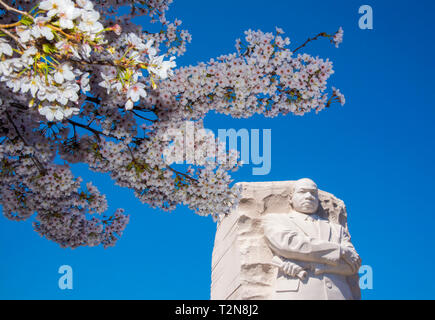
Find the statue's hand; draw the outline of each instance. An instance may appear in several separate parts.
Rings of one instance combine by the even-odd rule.
[[[341,247],[341,256],[344,260],[351,268],[353,273],[359,272],[358,271],[361,265],[361,260],[358,254],[352,250],[346,247]]]
[[[285,261],[282,266],[282,270],[289,276],[293,277],[297,277],[303,280],[306,278],[307,274],[305,270],[302,267],[291,262]]]
[[[288,262],[284,262],[282,268],[282,270],[289,276],[294,277],[296,276],[296,272],[297,266],[292,263]]]

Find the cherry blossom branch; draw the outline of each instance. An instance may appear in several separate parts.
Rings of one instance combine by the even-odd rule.
[[[156,108],[154,107],[150,108],[139,106],[134,106],[134,110],[145,112],[153,112],[153,114],[156,110]],[[120,107],[123,108],[125,107]]]
[[[22,135],[20,133],[17,127],[13,121],[8,111],[5,111],[8,121],[11,123],[15,130],[17,135],[22,141],[26,146],[30,146],[26,141]],[[35,156],[31,155],[31,158],[35,165],[43,176],[44,174],[45,176],[46,170],[40,161]]]
[[[258,113],[270,117],[290,113],[303,114],[312,110],[319,111],[338,100],[343,104],[345,98],[335,87],[329,101],[324,93],[329,76],[333,73],[332,63],[317,57],[305,56],[289,57],[288,38],[259,31],[247,31],[247,52],[223,56],[209,62],[176,70],[175,56],[163,62],[164,55],[183,54],[191,34],[177,29],[181,22],[167,23],[160,33],[148,35],[131,25],[131,16],[120,20],[116,9],[126,3],[136,6],[138,15],[143,13],[137,1],[94,0],[94,10],[78,7],[76,1],[59,1],[64,8],[53,17],[44,4],[36,11],[42,22],[35,25],[26,14],[16,9],[7,14],[19,19],[1,21],[0,28],[5,39],[0,42],[4,65],[0,72],[2,105],[0,111],[0,148],[6,161],[16,163],[21,169],[0,179],[0,186],[21,186],[16,197],[12,192],[7,200],[0,199],[9,218],[27,218],[30,213],[37,212],[40,223],[35,228],[41,234],[65,246],[91,245],[112,243],[111,233],[89,237],[70,223],[68,213],[64,219],[64,208],[76,207],[88,199],[87,193],[79,199],[65,199],[65,190],[75,192],[79,184],[66,167],[55,163],[54,156],[58,153],[66,163],[86,163],[97,172],[108,173],[118,185],[133,189],[141,202],[173,211],[178,204],[184,203],[201,215],[230,213],[229,203],[237,204],[239,190],[229,188],[232,181],[228,171],[237,167],[231,163],[219,165],[219,170],[212,164],[195,162],[194,167],[205,167],[205,170],[185,169],[170,166],[163,162],[162,153],[167,145],[167,129],[180,129],[183,121],[190,120],[199,124],[199,130],[204,130],[202,121],[208,112],[214,111],[238,118],[246,118]],[[153,15],[163,13],[171,0],[152,1],[139,0]],[[343,33],[341,29],[335,34],[320,33],[296,48],[296,52],[318,38],[325,37],[337,45],[342,39]],[[0,9],[14,5],[21,10],[29,10],[31,1],[0,0]],[[92,211],[105,212],[106,205],[96,190],[89,193],[98,195],[96,200],[89,204]],[[34,175],[28,175],[28,169],[37,172],[39,158],[47,171],[44,177],[38,176],[38,184],[33,183]],[[80,19],[70,19],[63,14],[71,9],[80,12]],[[204,151],[211,136],[204,135],[198,151]],[[23,151],[13,144],[23,145],[24,137],[31,145]],[[160,46],[168,44],[167,52],[160,57]],[[26,184],[35,188],[36,195],[27,193]],[[80,236],[79,241],[68,239],[71,232]],[[113,17],[115,25],[108,27],[107,16]],[[20,205],[28,197],[37,199]],[[176,144],[172,151],[183,152]],[[94,19],[99,9],[102,19]],[[6,172],[13,167],[3,163]],[[88,222],[93,229],[98,226],[92,221]],[[52,212],[59,212],[54,221]],[[23,53],[22,46],[30,49]]]
[[[313,38],[309,38],[301,45],[291,52],[293,52],[294,53],[307,45],[309,42],[317,40],[321,37],[329,37],[329,35],[327,33],[323,32],[321,33],[320,33],[314,37]]]
[[[87,130],[95,134],[96,135],[98,140],[101,141],[101,139],[100,135],[118,140],[118,141],[122,141],[122,140],[112,135],[103,133],[102,131],[97,130],[93,128],[88,125],[85,125],[69,119],[68,118],[67,122],[74,126],[77,126]]]
[[[133,152],[128,144],[126,145],[131,155],[133,163],[134,162],[136,162],[136,160],[134,156]]]
[[[94,102],[92,103],[100,104],[101,100],[100,98],[96,97],[86,97],[85,101]]]
[[[0,0],[0,4],[4,6],[6,10],[14,12],[28,17],[33,21],[34,19],[35,18],[28,13],[27,12],[16,9],[8,5],[4,2],[1,0]]]
[[[16,22],[11,24],[0,24],[0,28],[12,28],[17,26],[21,24],[21,21]]]
[[[98,140],[101,141],[100,135],[106,136],[109,137],[113,137],[108,135],[107,135],[102,132],[95,129],[89,126],[76,122],[72,120],[69,119],[66,121],[74,126],[77,126],[87,130],[90,131],[96,135]]]
[[[24,47],[16,36],[15,36],[10,32],[7,30],[3,28],[0,28],[0,30],[13,39],[20,47],[24,49]]]
[[[192,181],[197,182],[198,182],[198,180],[184,173],[178,171],[169,166],[166,166],[166,168],[167,168],[176,174],[176,175],[180,175]]]
[[[70,40],[76,40],[76,38],[75,37],[64,32],[63,30],[52,25],[48,25],[48,27],[55,31],[56,31],[60,33]]]
[[[153,122],[153,123],[157,121],[158,120],[152,120],[144,117],[140,115],[135,112],[133,111],[135,110],[132,110],[130,111],[138,117],[144,120],[148,121]]]

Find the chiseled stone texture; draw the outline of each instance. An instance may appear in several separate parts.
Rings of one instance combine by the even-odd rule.
[[[288,213],[291,209],[289,199],[294,181],[280,181],[278,182],[242,182],[242,198],[238,207],[229,215],[223,218],[218,222],[212,258],[212,270],[211,299],[220,300],[273,299],[278,271],[278,268],[270,263],[274,255],[265,239],[262,223],[262,217],[269,213]],[[347,214],[344,202],[327,192],[319,190],[318,195],[320,203],[317,215],[335,223],[340,224],[347,230]],[[349,278],[354,298],[358,299],[360,295],[358,284],[358,275]]]

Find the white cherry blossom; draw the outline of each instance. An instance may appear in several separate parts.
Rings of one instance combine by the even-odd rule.
[[[99,12],[93,11],[84,11],[81,16],[81,20],[78,26],[78,28],[82,31],[92,33],[97,33],[103,30],[103,25],[99,22],[100,16]]]
[[[34,62],[34,57],[38,52],[38,50],[33,45],[25,50],[24,51],[20,59],[24,66],[28,66],[33,64]]]
[[[12,92],[15,93],[19,91],[21,87],[23,81],[18,78],[9,78],[6,82],[6,86],[7,86],[12,89]]]
[[[10,61],[6,60],[7,61],[0,61],[0,75],[2,75],[1,81],[5,81],[7,76],[9,76],[13,71],[13,69],[11,65]]]
[[[48,121],[52,121],[56,120],[57,121],[61,121],[64,117],[63,109],[59,106],[54,104],[52,105],[46,105],[39,108],[39,113],[47,118]]]
[[[72,29],[74,26],[73,20],[79,17],[81,13],[81,11],[80,10],[74,7],[74,3],[69,1],[66,1],[64,6],[60,7],[60,8],[57,14],[59,17],[59,23],[61,28],[66,29]]]
[[[86,10],[90,11],[94,9],[94,6],[92,2],[88,0],[76,0],[77,5],[82,8]]]
[[[32,34],[31,30],[29,27],[25,26],[17,26],[16,29],[17,35],[19,36],[21,43],[26,43],[31,40]]]
[[[31,31],[32,35],[36,38],[44,37],[49,41],[54,39],[54,35],[51,28],[47,27],[46,24],[50,19],[51,18],[43,17],[36,17],[34,21],[35,24]]]
[[[13,53],[12,48],[8,42],[3,38],[0,38],[0,56],[2,56],[4,54],[10,56],[12,56]]]
[[[22,81],[21,88],[21,92],[24,93],[28,92],[30,90],[32,97],[36,97],[37,92],[44,84],[40,77],[37,75],[30,78],[23,78]]]
[[[67,0],[45,0],[40,3],[39,7],[40,9],[48,11],[47,14],[48,17],[52,17],[56,15],[63,9],[66,7],[71,5],[69,1]]]
[[[71,80],[75,79],[75,74],[74,76],[73,70],[69,63],[65,63],[63,64],[58,66],[54,73],[54,79],[58,84],[62,84],[65,80]]]
[[[90,91],[91,88],[89,84],[89,75],[91,75],[87,72],[83,74],[80,79],[80,86],[81,90],[85,93],[89,91]]]
[[[139,83],[139,82],[129,87],[127,94],[127,98],[133,100],[131,101],[135,102],[139,101],[140,97],[146,98],[147,94],[145,90],[145,86],[143,83]]]
[[[112,77],[108,76],[103,73],[101,73],[101,78],[102,76],[103,81],[99,82],[99,86],[106,89],[108,95],[111,92],[112,88],[112,82],[114,79]]]
[[[134,102],[130,99],[128,99],[125,105],[125,109],[128,110],[132,110],[134,106]]]
[[[164,55],[163,55],[156,57],[152,57],[150,61],[150,65],[148,70],[152,73],[156,75],[161,79],[165,79],[174,74],[172,68],[176,68],[175,57],[172,57],[168,60],[164,61]]]
[[[68,118],[72,116],[73,115],[75,115],[79,114],[80,110],[79,108],[69,107],[68,106],[62,109],[62,111],[63,113],[65,118]]]
[[[127,41],[130,45],[134,47],[138,50],[141,51],[147,49],[147,45],[142,42],[144,41],[140,38],[134,33],[129,33],[127,36]]]
[[[149,39],[145,45],[145,49],[143,50],[146,50],[147,54],[151,57],[155,56],[157,54],[157,50],[153,47],[154,41],[154,39]]]
[[[343,42],[343,38],[344,32],[342,27],[339,28],[339,29],[333,37],[333,39],[332,40],[336,47],[338,48],[341,43]]]

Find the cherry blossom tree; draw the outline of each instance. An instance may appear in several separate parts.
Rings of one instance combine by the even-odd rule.
[[[164,15],[173,0],[0,0],[0,141],[0,200],[5,218],[23,221],[35,215],[33,226],[36,232],[64,247],[93,246],[98,245],[113,246],[122,234],[129,219],[121,209],[108,214],[106,197],[90,182],[82,187],[82,178],[73,176],[68,164],[85,163],[93,171],[109,174],[118,186],[131,188],[138,199],[152,207],[173,210],[180,204],[186,205],[200,215],[228,214],[238,201],[240,191],[233,186],[229,171],[237,169],[242,163],[231,161],[219,163],[203,160],[181,171],[163,156],[166,150],[183,153],[183,145],[174,144],[170,132],[183,132],[187,120],[195,123],[195,151],[200,153],[212,143],[218,147],[222,144],[203,127],[203,118],[211,111],[243,119],[258,113],[268,117],[291,113],[299,115],[312,111],[318,112],[334,102],[344,103],[344,96],[335,87],[329,95],[326,82],[334,71],[331,61],[298,52],[309,43],[319,38],[327,38],[338,47],[344,37],[342,28],[333,34],[321,33],[293,49],[289,49],[290,41],[279,27],[272,33],[248,30],[243,40],[236,40],[235,52],[194,66],[176,68],[176,57],[184,54],[192,35],[180,28],[181,20],[168,21]],[[161,32],[153,33],[130,21],[136,16],[148,16],[150,21],[161,25]],[[218,148],[217,152],[230,160],[238,153]]]

